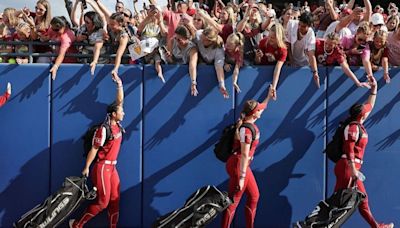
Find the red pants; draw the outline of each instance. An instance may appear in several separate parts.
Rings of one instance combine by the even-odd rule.
[[[92,180],[94,185],[97,189],[97,196],[96,200],[93,204],[89,205],[82,217],[73,224],[73,227],[81,227],[105,208],[108,208],[108,214],[110,225],[112,228],[116,227],[118,221],[119,211],[120,187],[120,181],[118,173],[115,165],[107,164],[100,162],[96,162],[93,168],[92,173]]]
[[[222,223],[222,228],[228,228],[232,222],[236,209],[244,192],[246,193],[247,199],[245,209],[246,228],[253,228],[257,205],[259,197],[259,192],[257,184],[254,176],[250,168],[248,167],[246,172],[246,176],[243,189],[240,192],[238,189],[239,184],[240,168],[240,159],[241,155],[232,155],[227,162],[226,167],[228,173],[230,177],[229,184],[229,196],[233,199],[234,203],[229,206],[224,213]]]
[[[337,179],[335,187],[335,191],[346,188],[348,188],[349,184],[351,181],[351,168],[348,163],[347,159],[343,158],[336,163],[335,170],[335,174]],[[366,195],[366,198],[360,203],[359,207],[359,211],[362,216],[368,223],[372,228],[378,227],[378,225],[371,213],[368,203],[368,198],[363,182],[359,180],[357,180],[357,185],[358,189]],[[361,164],[357,163],[355,163],[357,170],[360,170],[361,166]]]

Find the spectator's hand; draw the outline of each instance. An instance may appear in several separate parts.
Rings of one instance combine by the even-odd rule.
[[[117,70],[113,69],[115,70],[112,70],[111,75],[112,75],[112,79],[118,86],[122,86],[122,81],[118,75]]]
[[[389,84],[391,80],[389,73],[390,72],[385,72],[383,75],[384,79],[387,84]]]
[[[7,89],[6,91],[10,96],[12,92],[12,87],[10,82],[7,83]]]
[[[318,72],[314,72],[313,74],[313,78],[315,83],[318,89],[319,87],[320,89],[320,82]]]
[[[110,37],[107,31],[103,30],[103,37],[104,41],[108,41],[110,38]]]
[[[95,71],[97,63],[98,62],[94,62],[94,61],[90,63],[91,75],[94,76]]]
[[[225,85],[221,86],[220,85],[220,89],[219,87],[221,93],[225,99],[228,99],[229,97],[229,95],[225,87]]]
[[[231,65],[229,64],[224,64],[224,69],[226,72],[230,72],[231,70]]]
[[[356,83],[357,87],[363,88],[367,88],[370,89],[370,87],[369,82],[360,82]]]
[[[241,92],[241,90],[238,84],[236,83],[233,84],[233,85],[236,92],[239,93]]]
[[[88,39],[88,36],[87,35],[83,35],[81,34],[77,36],[76,39],[77,42],[80,42]]]
[[[192,83],[191,86],[191,95],[193,96],[197,96],[198,94],[197,85]]]
[[[256,53],[256,58],[261,60],[261,59],[264,55],[265,54],[261,51],[263,50],[257,49],[255,55]]]
[[[369,75],[368,77],[367,75],[370,87],[370,88],[373,92],[376,88],[377,90],[377,82],[375,78],[371,75]]]
[[[89,168],[84,168],[82,172],[82,175],[88,177],[89,175]]]
[[[22,13],[25,15],[29,17],[30,15],[30,10],[26,7],[25,6],[22,10]]]
[[[165,83],[165,79],[162,74],[159,74],[157,75],[163,83]]]
[[[56,78],[57,73],[59,66],[56,64],[55,63],[51,69],[50,68],[50,72],[52,75],[52,79],[55,80]]]
[[[271,84],[269,88],[271,94],[271,98],[275,101],[277,100],[277,93],[276,88],[274,88]]]
[[[362,50],[360,50],[356,48],[353,48],[347,51],[348,53],[346,54],[355,55],[361,55],[362,54]]]

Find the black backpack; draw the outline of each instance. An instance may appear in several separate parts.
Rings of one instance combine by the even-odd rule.
[[[236,130],[236,124],[231,124],[224,128],[223,132],[219,140],[215,145],[214,150],[215,155],[220,161],[225,162],[226,162],[233,153],[235,148],[233,148],[234,136],[235,138]],[[250,129],[252,133],[252,139],[251,146],[256,137],[256,131],[253,125],[249,123],[243,123],[240,127],[240,128],[244,127]]]
[[[343,143],[344,131],[346,127],[347,126],[353,124],[357,124],[357,125],[359,129],[359,136],[357,142],[356,140],[356,144],[358,144],[363,135],[361,127],[361,124],[358,122],[349,120],[345,120],[340,122],[338,127],[332,139],[327,145],[325,151],[326,154],[329,159],[335,163],[340,160],[343,153]]]
[[[104,145],[108,142],[106,141],[112,140],[112,137],[111,126],[105,122],[105,123],[95,125],[90,127],[83,136],[82,138],[83,140],[83,147],[84,151],[83,156],[86,157],[91,149],[92,148],[94,135],[97,129],[104,127],[106,130],[106,140],[104,144]]]

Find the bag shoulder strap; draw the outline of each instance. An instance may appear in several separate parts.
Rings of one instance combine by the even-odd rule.
[[[353,121],[351,122],[347,125],[350,125],[348,126],[356,124],[358,126],[359,132],[358,138],[356,142],[356,144],[358,144],[363,135],[362,126],[361,128],[361,123],[357,121]]]
[[[252,134],[252,140],[250,146],[250,150],[252,147],[252,145],[254,141],[256,138],[256,131],[253,125],[254,124],[248,123],[243,123],[239,128],[239,129],[243,127],[246,128],[250,129]]]

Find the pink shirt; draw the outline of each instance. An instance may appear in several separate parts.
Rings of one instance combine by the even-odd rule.
[[[78,53],[77,49],[72,44],[75,40],[76,38],[73,32],[69,29],[65,29],[65,31],[63,34],[59,35],[59,33],[55,32],[50,28],[49,31],[49,35],[52,41],[59,41],[60,43],[60,47],[58,51],[59,53],[61,50],[65,50],[65,53]],[[77,63],[76,58],[72,57],[65,57],[63,61],[63,63]]]
[[[181,14],[168,10],[167,10],[163,12],[163,18],[166,22],[168,26],[168,33],[167,40],[171,40],[175,33],[175,29],[176,29],[179,23],[181,18]]]
[[[370,49],[368,44],[366,44],[364,49],[362,51],[361,55],[355,55],[347,54],[347,56],[348,62],[350,66],[358,66],[362,65],[362,60],[366,60],[369,61],[370,59]],[[341,39],[341,46],[342,46],[344,51],[346,51],[352,49],[354,41],[354,35],[349,35],[351,36],[346,36]]]

